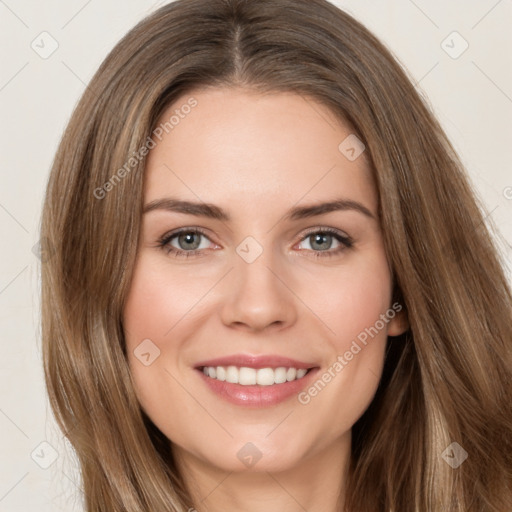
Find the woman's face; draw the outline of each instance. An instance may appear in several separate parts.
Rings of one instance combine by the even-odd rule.
[[[147,161],[144,216],[138,257],[124,315],[129,362],[142,408],[180,453],[227,471],[256,470],[274,471],[288,469],[335,446],[349,443],[351,427],[371,402],[381,375],[387,336],[403,332],[402,321],[391,303],[392,284],[377,215],[378,200],[362,144],[322,104],[290,92],[265,96],[240,89],[208,89],[180,98],[161,118],[162,124],[175,116],[165,129],[158,130]],[[317,208],[336,201],[337,207]]]

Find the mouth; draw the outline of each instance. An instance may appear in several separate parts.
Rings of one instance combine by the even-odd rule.
[[[272,406],[284,401],[296,395],[312,381],[313,377],[320,369],[319,365],[274,355],[258,356],[239,354],[237,355],[200,362],[194,368],[209,390],[221,398],[235,405],[255,408]]]
[[[223,382],[245,386],[251,386],[255,385],[264,386],[278,385],[304,378],[313,368],[303,369],[305,368],[287,367],[284,366],[275,368],[269,367],[259,368],[231,366],[202,366],[198,368],[207,377]]]

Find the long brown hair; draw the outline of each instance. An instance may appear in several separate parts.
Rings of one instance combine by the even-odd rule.
[[[87,512],[185,511],[194,505],[173,460],[169,442],[142,411],[137,401],[126,358],[122,314],[136,255],[142,207],[145,147],[164,109],[179,97],[186,98],[200,87],[243,87],[260,92],[292,91],[325,104],[355,131],[366,146],[380,200],[380,218],[389,262],[396,280],[395,296],[405,305],[410,328],[404,335],[389,340],[383,377],[373,402],[353,428],[352,464],[345,509],[351,512],[474,511],[505,512],[512,502],[512,357],[511,352],[512,296],[481,210],[452,146],[407,76],[386,48],[356,20],[324,0],[179,0],[161,8],[133,28],[109,54],[89,84],[67,126],[53,164],[44,205],[41,234],[54,249],[42,268],[42,326],[45,378],[55,417],[79,456]],[[458,468],[449,467],[442,455],[456,441],[469,456]]]

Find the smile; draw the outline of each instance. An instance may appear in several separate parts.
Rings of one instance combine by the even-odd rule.
[[[302,368],[298,369],[293,367],[281,367],[273,368],[269,367],[256,369],[251,367],[223,366],[205,366],[201,369],[205,375],[212,379],[245,386],[257,385],[262,386],[270,386],[276,384],[282,384],[303,378],[309,370]]]
[[[229,403],[246,408],[264,408],[276,405],[298,395],[302,391],[313,382],[315,376],[320,370],[318,363],[297,360],[275,354],[263,355],[236,354],[195,363],[195,371],[205,385],[207,393],[212,393],[212,398],[218,398]]]

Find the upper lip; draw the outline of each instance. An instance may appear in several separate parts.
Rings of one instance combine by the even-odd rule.
[[[196,364],[194,368],[225,366],[247,367],[257,369],[265,368],[269,367],[274,368],[282,367],[302,369],[308,369],[316,367],[315,363],[307,362],[303,362],[290,358],[272,354],[264,355],[235,354],[231,355],[203,361]]]

